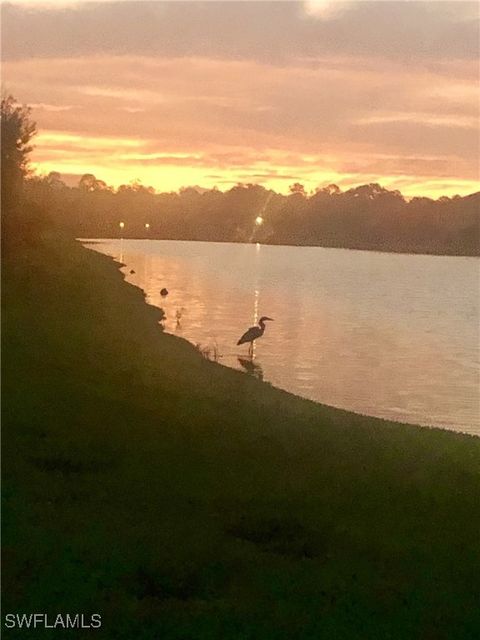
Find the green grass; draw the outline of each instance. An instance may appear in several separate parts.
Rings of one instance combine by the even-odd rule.
[[[5,260],[3,294],[3,612],[101,613],[102,630],[87,632],[6,632],[3,637],[80,638],[91,636],[121,640],[271,640],[477,639],[480,631],[480,439],[358,416],[302,400],[238,372],[207,362],[186,342],[160,332],[158,311],[146,305],[141,290],[125,283],[115,262],[75,243],[52,239],[10,252]]]

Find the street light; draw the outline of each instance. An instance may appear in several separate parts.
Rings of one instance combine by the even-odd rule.
[[[119,225],[120,229],[123,230],[125,226],[125,223],[124,222],[120,222]]]
[[[262,216],[257,216],[255,222],[257,226],[261,226],[263,224],[264,220]]]
[[[150,226],[150,225],[149,223],[145,223],[145,229],[148,230],[149,230]]]

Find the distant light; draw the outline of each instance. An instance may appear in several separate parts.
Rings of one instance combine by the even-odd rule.
[[[119,225],[120,229],[123,229],[125,227],[125,223],[124,222],[120,222]]]
[[[255,221],[256,225],[259,226],[263,224],[264,220],[262,216],[257,216],[256,220]]]
[[[148,229],[150,228],[150,224],[149,223],[145,223],[145,229],[149,230]]]

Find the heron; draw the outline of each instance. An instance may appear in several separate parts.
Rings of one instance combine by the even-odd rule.
[[[263,336],[265,329],[265,321],[273,321],[271,317],[262,316],[259,321],[257,325],[249,328],[242,336],[238,341],[236,345],[240,345],[248,342],[250,343],[249,352],[250,356],[253,352],[253,344],[255,340]]]

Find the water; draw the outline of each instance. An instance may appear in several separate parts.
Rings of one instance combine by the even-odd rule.
[[[124,240],[103,240],[91,246],[124,262],[126,279],[145,290],[149,302],[165,309],[165,331],[184,337],[219,359],[224,365],[243,370],[291,392],[330,405],[388,419],[441,427],[480,435],[479,359],[479,267],[480,261],[474,258],[393,254],[337,249],[172,241]],[[239,336],[263,314],[274,318],[255,347],[253,361],[247,357],[248,345],[236,346]],[[170,290],[166,299],[159,295],[163,286]]]

